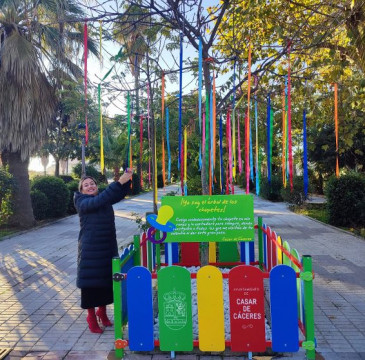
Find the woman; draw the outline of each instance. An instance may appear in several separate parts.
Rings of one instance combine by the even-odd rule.
[[[89,176],[84,177],[80,180],[79,187],[79,192],[75,192],[74,201],[75,206],[80,218],[80,230],[78,244],[77,287],[81,289],[81,308],[88,310],[87,321],[91,332],[96,333],[101,333],[104,331],[98,326],[97,317],[103,326],[113,326],[106,314],[106,305],[113,303],[112,272],[112,258],[118,255],[114,213],[112,204],[116,203],[123,199],[126,195],[130,186],[133,170],[128,170],[115,182],[109,185],[102,193],[98,194],[98,188],[95,179]],[[95,313],[95,307],[99,308]]]

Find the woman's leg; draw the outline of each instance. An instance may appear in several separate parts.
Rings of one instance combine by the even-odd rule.
[[[105,305],[103,306],[99,306],[98,311],[97,309],[96,315],[104,326],[107,327],[107,326],[111,326],[113,325],[107,316],[106,310],[106,306]]]
[[[87,322],[89,326],[90,331],[93,333],[103,333],[103,330],[99,327],[96,316],[95,312],[95,308],[90,308],[86,310],[88,311]]]

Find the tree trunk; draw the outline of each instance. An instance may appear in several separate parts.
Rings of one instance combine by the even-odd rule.
[[[59,177],[60,171],[59,173],[60,167],[60,159],[57,157],[55,157],[55,176],[58,177]]]
[[[20,152],[13,153],[4,151],[1,155],[3,163],[9,166],[9,171],[15,179],[17,185],[16,186],[13,199],[14,213],[9,220],[9,225],[21,228],[28,228],[35,225],[35,220],[31,203],[30,192],[30,186],[28,170],[29,158],[25,161],[21,160]]]
[[[139,100],[139,67],[135,67],[135,89],[136,105],[135,124],[135,128],[137,129],[136,133],[137,135],[136,137],[139,142],[140,136],[140,128],[139,123],[140,119]],[[140,178],[139,180],[141,184],[142,175],[143,177],[142,170],[142,160],[140,156],[138,157],[137,166],[137,173]]]

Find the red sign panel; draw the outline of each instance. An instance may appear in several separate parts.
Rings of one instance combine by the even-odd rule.
[[[231,343],[231,350],[238,352],[261,352],[266,350],[265,333],[264,293],[263,280],[263,275],[260,269],[250,266],[239,266],[232,269],[229,273],[229,287],[230,309]]]

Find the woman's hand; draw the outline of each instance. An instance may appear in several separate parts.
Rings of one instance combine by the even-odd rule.
[[[121,185],[125,184],[127,182],[132,179],[133,171],[133,169],[127,168],[125,172],[120,177],[118,181],[119,181]]]

